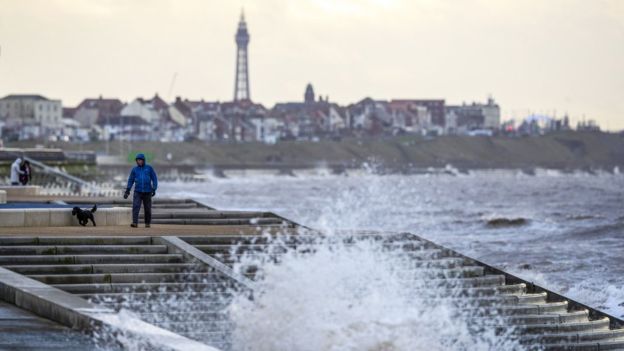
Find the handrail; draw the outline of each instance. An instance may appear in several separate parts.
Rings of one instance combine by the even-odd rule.
[[[24,160],[29,161],[33,165],[42,169],[46,172],[65,179],[82,187],[89,189],[93,189],[97,191],[102,190],[97,186],[92,184],[80,178],[59,170],[53,167],[51,167],[42,162],[27,156],[21,155],[15,152],[8,152],[11,154]]]

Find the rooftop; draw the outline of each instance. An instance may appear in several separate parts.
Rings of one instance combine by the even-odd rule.
[[[2,100],[18,100],[16,99],[25,100],[43,100],[47,101],[50,100],[41,95],[35,94],[10,94],[12,95],[8,95],[1,99]]]

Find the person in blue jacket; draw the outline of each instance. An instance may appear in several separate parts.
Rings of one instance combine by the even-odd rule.
[[[157,176],[153,168],[146,163],[144,154],[140,153],[137,154],[135,159],[137,166],[133,167],[128,178],[127,187],[123,197],[127,199],[133,186],[134,186],[132,213],[132,222],[131,227],[136,228],[138,225],[138,221],[141,204],[143,202],[144,209],[145,227],[149,229],[151,221],[151,210],[152,200],[151,198],[155,196],[158,184]]]

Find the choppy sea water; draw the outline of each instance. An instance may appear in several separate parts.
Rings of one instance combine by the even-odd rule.
[[[457,250],[462,253],[516,274],[523,278],[620,317],[624,317],[624,175],[617,173],[564,173],[548,170],[539,170],[533,176],[510,170],[474,171],[466,174],[376,175],[366,171],[350,172],[345,175],[335,175],[319,170],[298,173],[294,176],[263,175],[251,172],[232,175],[227,178],[210,178],[200,183],[169,182],[161,185],[159,194],[180,197],[191,197],[220,209],[270,210],[307,226],[329,231],[337,229],[366,229],[396,231],[408,231]],[[518,226],[488,227],[488,220],[524,218],[526,223]]]

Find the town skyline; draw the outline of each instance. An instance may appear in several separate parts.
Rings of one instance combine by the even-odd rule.
[[[244,6],[251,36],[249,65],[252,101],[270,106],[278,102],[302,100],[302,88],[311,81],[317,93],[345,106],[370,96],[375,99],[410,98],[439,98],[455,104],[484,100],[490,93],[501,103],[503,120],[521,119],[530,113],[569,114],[573,122],[586,118],[596,120],[606,130],[624,130],[624,103],[619,98],[624,90],[624,68],[614,63],[624,61],[624,49],[610,43],[615,39],[624,39],[623,5],[614,1],[599,1],[595,7],[573,0],[560,9],[567,19],[560,25],[571,32],[562,38],[563,28],[551,28],[552,33],[544,33],[548,40],[518,46],[508,42],[500,44],[511,50],[508,58],[518,62],[529,60],[512,71],[502,61],[505,56],[495,52],[488,70],[477,63],[484,58],[466,50],[460,39],[467,40],[478,51],[481,41],[497,46],[495,39],[505,39],[499,34],[477,36],[497,25],[517,40],[520,19],[529,20],[533,26],[544,26],[545,14],[537,13],[535,18],[528,18],[527,6],[512,2],[496,5],[488,1],[475,2],[476,11],[485,7],[491,10],[491,23],[482,28],[476,19],[460,22],[468,26],[465,33],[439,33],[440,38],[452,38],[461,59],[449,59],[452,49],[435,54],[435,38],[419,25],[408,25],[404,21],[422,17],[423,11],[440,18],[429,28],[439,30],[462,10],[468,10],[468,5],[434,5],[420,1],[415,8],[402,1],[302,1],[297,3],[276,0],[267,2],[246,2]],[[156,92],[169,102],[178,96],[209,101],[228,101],[232,100],[235,50],[234,35],[242,3],[185,1],[185,7],[166,1],[149,2],[154,6],[144,9],[147,18],[136,28],[126,15],[145,2],[76,2],[57,0],[48,2],[0,0],[4,14],[0,14],[0,96],[15,93],[36,93],[63,100],[65,106],[76,106],[84,97],[112,97],[130,101],[140,96],[151,96]],[[591,32],[575,37],[574,23],[593,21],[596,25],[584,30]],[[172,23],[171,33],[160,30],[156,24],[164,16]],[[552,17],[548,23],[558,18],[553,5],[538,5]],[[548,51],[519,56],[519,49],[533,47]],[[373,27],[385,29],[375,34],[365,24],[378,24],[389,16],[396,19]],[[327,30],[320,30],[316,21],[329,26],[338,39],[331,41]],[[532,65],[540,66],[542,78],[524,72]],[[521,18],[505,27],[505,16],[515,12]],[[387,50],[384,37],[396,38],[395,51]],[[184,41],[193,33],[207,34],[205,40]],[[274,29],[280,25],[293,31]],[[113,33],[102,33],[102,26]],[[406,39],[416,39],[420,46]],[[561,52],[553,58],[556,47]],[[376,50],[390,53],[381,56]],[[549,39],[554,47],[548,50]],[[578,51],[582,46],[589,51]]]

